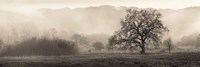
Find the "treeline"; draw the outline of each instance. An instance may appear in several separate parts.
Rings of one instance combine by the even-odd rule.
[[[13,43],[7,43],[2,41],[4,40],[0,40],[0,46],[1,44],[0,51],[0,56],[53,56],[66,55],[77,54],[81,52],[101,51],[105,49],[107,44],[106,43],[107,39],[105,38],[109,37],[105,34],[104,35],[102,34],[96,35],[98,34],[93,35],[75,34],[67,38],[66,39],[62,37],[63,38],[58,37],[54,35],[48,36],[35,36],[24,38],[20,40],[17,40]]]
[[[199,48],[200,46],[200,34],[198,33],[194,33],[192,34],[191,34],[187,36],[183,36],[180,41],[180,42],[177,43],[178,46],[188,48]]]
[[[54,38],[40,37],[41,38],[36,37],[33,37],[25,39],[18,43],[7,45],[9,44],[3,44],[2,42],[1,46],[2,45],[1,47],[0,56],[57,56],[62,55],[77,54],[79,52],[78,47],[75,42],[62,39],[58,38]]]

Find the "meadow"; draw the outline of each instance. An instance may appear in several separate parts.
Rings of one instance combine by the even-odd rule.
[[[101,53],[87,53],[72,55],[53,56],[29,56],[11,57],[0,57],[0,67],[199,67],[200,65],[200,57],[199,59],[200,53],[198,52],[182,52],[164,53],[148,53],[145,55],[141,55],[137,53],[132,54],[128,53],[119,53],[115,52],[111,53],[103,52],[99,52]]]

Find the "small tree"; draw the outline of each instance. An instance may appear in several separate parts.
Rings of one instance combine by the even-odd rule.
[[[169,38],[163,41],[165,42],[162,42],[166,45],[167,49],[169,52],[170,53],[172,49],[172,43],[171,38]]]
[[[102,50],[104,47],[103,43],[99,42],[95,42],[93,45],[93,46],[95,49],[96,50]]]
[[[133,45],[138,46],[141,48],[141,52],[139,53],[144,54],[145,54],[146,49],[145,51],[146,40],[151,41],[159,43],[160,42],[162,37],[165,34],[163,33],[168,31],[167,27],[165,27],[162,23],[160,19],[161,17],[161,12],[160,14],[157,10],[153,9],[130,9],[128,10],[127,11],[127,15],[125,17],[121,22],[121,29],[118,31],[117,31],[115,35],[117,36],[116,40],[117,39],[119,43],[126,43],[128,47],[129,46]]]

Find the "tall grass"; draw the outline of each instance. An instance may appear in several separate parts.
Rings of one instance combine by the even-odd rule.
[[[1,49],[0,56],[54,56],[65,55],[74,54],[78,53],[78,48],[76,44],[74,42],[65,40],[64,39],[54,38],[52,39],[44,37],[40,38],[33,37],[31,38],[25,39],[20,42],[20,43],[13,45],[9,45],[5,46]]]

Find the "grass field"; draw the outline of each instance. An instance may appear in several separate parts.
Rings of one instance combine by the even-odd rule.
[[[0,67],[200,67],[200,53],[198,52],[175,52],[177,53],[173,53],[169,54],[167,53],[163,53],[157,54],[151,53],[144,55],[135,54],[123,53],[88,53],[75,55],[57,56],[38,56],[20,57],[1,57],[0,60]]]

